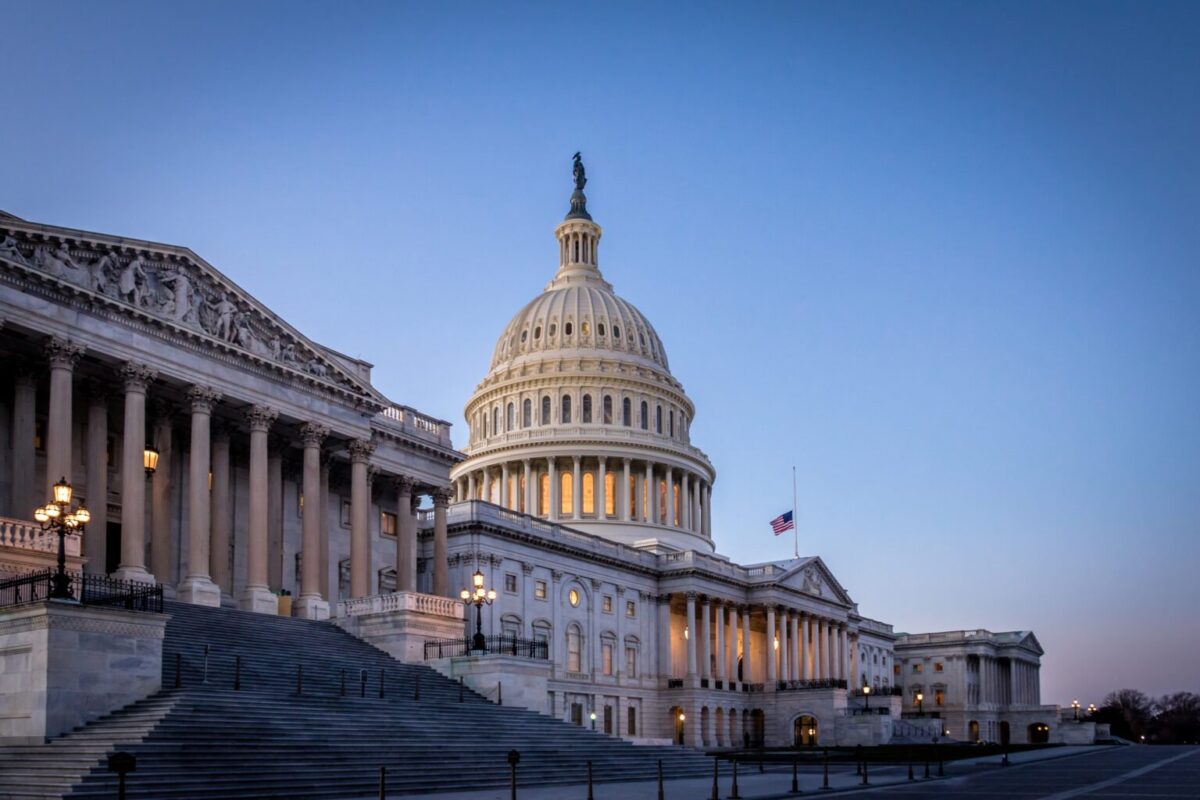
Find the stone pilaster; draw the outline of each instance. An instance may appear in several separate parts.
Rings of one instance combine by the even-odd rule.
[[[397,557],[396,561],[397,591],[406,592],[416,592],[417,540],[416,519],[412,511],[414,480],[405,476],[401,476],[394,481],[397,492]]]

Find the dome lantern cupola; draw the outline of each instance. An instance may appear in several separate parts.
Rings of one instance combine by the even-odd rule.
[[[602,233],[601,227],[595,223],[586,208],[586,197],[582,190],[587,181],[581,155],[578,151],[574,156],[574,173],[575,188],[571,198],[571,208],[564,221],[557,226],[555,233],[559,243],[560,263],[554,279],[546,289],[560,288],[574,283],[595,281],[611,289],[604,281],[598,267],[598,246]]]

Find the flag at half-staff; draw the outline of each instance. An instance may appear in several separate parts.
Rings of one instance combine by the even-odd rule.
[[[793,511],[788,511],[771,520],[770,524],[775,535],[779,535],[789,530],[794,529],[794,518]]]

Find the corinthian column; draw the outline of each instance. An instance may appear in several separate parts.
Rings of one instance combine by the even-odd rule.
[[[247,539],[247,580],[240,602],[241,609],[262,613],[277,614],[277,598],[269,589],[268,578],[268,432],[277,415],[275,410],[262,406],[253,406],[245,414],[250,431],[249,489]]]
[[[696,592],[686,592],[686,623],[688,627],[687,650],[687,676],[690,684],[694,682],[697,672],[697,643],[698,635],[696,621]]]
[[[36,422],[36,374],[30,364],[22,364],[15,370],[12,412],[11,453],[12,474],[10,516],[24,520],[31,519],[34,509],[50,498],[39,497],[41,490],[35,490],[33,469],[18,467],[35,464]]]
[[[230,561],[230,549],[232,529],[232,519],[230,501],[230,435],[227,427],[218,420],[212,432],[211,466],[212,480],[210,495],[210,531],[209,574],[224,598],[228,598],[232,589]]]
[[[766,626],[765,639],[766,669],[767,675],[766,679],[768,691],[773,691],[777,676],[776,668],[777,662],[777,653],[775,649],[776,633],[776,610],[774,605],[766,605]]]
[[[301,587],[296,609],[296,616],[308,619],[327,619],[329,615],[329,603],[321,596],[320,585],[321,559],[320,554],[321,538],[320,501],[320,464],[321,444],[330,431],[326,426],[310,422],[300,426],[300,435],[303,446],[302,489],[305,500],[305,508],[302,521]]]
[[[49,398],[49,414],[46,432],[46,447],[47,465],[45,498],[49,499],[53,496],[52,487],[61,478],[72,481],[72,408],[73,368],[85,350],[82,346],[56,336],[45,342],[45,352],[50,365]],[[16,469],[27,468],[18,463]]]
[[[85,571],[90,574],[105,574],[107,557],[106,539],[108,499],[108,469],[107,454],[108,418],[107,391],[93,382],[89,387],[86,462],[86,495],[87,505],[92,515],[92,534],[83,537],[86,558]]]
[[[396,481],[398,514],[397,540],[397,560],[396,565],[397,583],[396,588],[398,592],[416,592],[417,540],[416,520],[413,514],[412,505],[413,479],[401,475]]]
[[[209,576],[210,546],[210,515],[209,476],[211,457],[210,424],[212,409],[222,395],[210,387],[191,386],[188,392],[192,416],[189,467],[188,560],[186,576],[180,584],[177,596],[181,601],[219,608],[221,600],[220,589]]]
[[[145,403],[147,386],[158,374],[144,365],[129,362],[121,370],[125,390],[122,458],[121,509],[121,553],[120,564],[114,576],[120,579],[154,583],[154,577],[145,570],[145,479],[143,456],[145,445]]]
[[[433,594],[440,596],[449,596],[448,559],[448,541],[447,508],[450,497],[449,489],[442,488],[434,491],[434,515],[433,590]]]
[[[369,460],[375,448],[374,442],[367,440],[355,440],[349,443],[352,464],[351,477],[351,503],[350,592],[351,598],[366,597],[370,592],[370,576],[371,568],[369,515],[370,495],[368,481]]]
[[[164,587],[170,597],[174,592],[174,570],[171,497],[173,485],[174,437],[172,417],[177,409],[160,400],[151,401],[152,433],[153,446],[158,452],[158,466],[150,479],[150,570],[158,581],[168,585]]]

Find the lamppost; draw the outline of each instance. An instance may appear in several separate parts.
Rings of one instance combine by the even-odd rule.
[[[590,713],[591,731],[595,731],[596,722],[597,716],[594,711]]]
[[[918,713],[919,716],[923,716],[923,693],[919,692],[916,695],[916,701]]]
[[[1071,704],[1073,711],[1073,715],[1074,721],[1079,722],[1079,715],[1080,703],[1078,699],[1074,699]]]
[[[471,650],[487,651],[486,640],[482,632],[482,608],[484,604],[491,605],[497,596],[494,589],[484,589],[485,578],[481,571],[477,570],[472,577],[473,590],[464,588],[460,593],[460,597],[466,602],[474,604],[477,610],[476,625],[476,631],[474,635]]]
[[[34,519],[42,525],[43,530],[55,533],[58,537],[57,571],[52,577],[50,597],[56,599],[72,599],[70,588],[70,578],[65,571],[65,538],[67,534],[76,531],[83,532],[84,527],[90,520],[90,512],[81,504],[72,506],[72,487],[63,476],[52,488],[52,501],[34,510]]]
[[[871,691],[871,687],[868,685],[864,685],[862,690],[864,695],[865,701],[865,708],[869,713],[869,700]]]
[[[1089,703],[1087,710],[1087,716],[1092,717],[1096,714],[1097,708],[1094,703]]]

